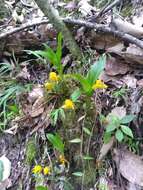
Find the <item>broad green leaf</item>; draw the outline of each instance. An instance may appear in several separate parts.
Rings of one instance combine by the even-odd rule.
[[[80,96],[81,94],[81,93],[80,89],[76,89],[71,95],[71,100],[74,102],[76,102]]]
[[[111,123],[112,124],[107,125],[106,130],[107,133],[114,131],[117,127],[117,126]]]
[[[85,77],[79,74],[74,74],[72,75],[71,76],[71,77],[77,80],[81,85],[85,93],[89,93],[93,91],[92,88],[92,87],[86,78],[83,78]]]
[[[65,120],[63,119],[65,119],[65,113],[63,109],[61,108],[60,107],[59,112],[61,119]]]
[[[83,159],[86,160],[94,160],[94,158],[90,156],[83,156]]]
[[[59,33],[58,36],[58,42],[56,54],[57,58],[59,64],[61,64],[62,50],[62,40],[63,38],[61,33]]]
[[[91,135],[91,132],[88,128],[84,127],[83,126],[83,130],[86,134]]]
[[[81,143],[81,139],[80,138],[76,138],[69,141],[71,143]]]
[[[75,172],[71,174],[78,177],[82,177],[83,175],[83,173],[81,172]]]
[[[58,135],[60,134],[56,134],[54,135],[49,133],[46,135],[49,141],[51,142],[55,149],[56,149],[62,153],[64,153],[64,144],[60,136]]]
[[[55,126],[57,123],[58,118],[59,114],[59,110],[57,109],[55,110],[53,110],[50,115],[52,120],[52,124]]]
[[[43,186],[38,186],[37,185],[36,190],[48,190],[48,188]]]
[[[110,140],[112,136],[111,137],[111,133],[108,133],[106,131],[103,137],[103,140],[105,144],[109,143]]]
[[[123,117],[120,122],[122,123],[120,124],[126,124],[132,121],[135,117],[134,115],[127,115]]]
[[[121,125],[121,129],[123,132],[123,133],[132,138],[133,138],[133,134],[131,129],[128,127],[124,125]]]
[[[4,166],[2,161],[0,159],[0,182],[1,182],[3,178]]]
[[[118,129],[115,134],[116,139],[120,142],[123,140],[124,136],[121,130],[119,129]]]
[[[46,47],[48,48],[44,51],[46,52],[45,58],[46,58],[57,68],[58,67],[56,54],[55,53],[50,47]]]
[[[103,57],[102,55],[96,63],[92,65],[88,73],[86,79],[87,77],[87,79],[91,86],[92,85],[95,83],[95,82],[99,77],[105,66],[106,61],[106,57],[104,54]]]

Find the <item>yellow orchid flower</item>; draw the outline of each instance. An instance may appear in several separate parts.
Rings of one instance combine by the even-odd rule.
[[[69,162],[65,159],[64,155],[60,155],[59,157],[59,161],[61,163],[59,164],[66,165],[64,164]]]
[[[93,90],[100,89],[106,89],[108,87],[105,83],[100,80],[96,80],[96,82],[92,87]]]
[[[32,173],[37,174],[41,173],[42,171],[42,166],[40,165],[35,165],[33,169],[32,168]]]
[[[75,109],[75,106],[72,100],[68,99],[66,99],[63,106],[62,107],[62,108],[67,109]]]
[[[49,166],[45,166],[47,167],[44,167],[43,171],[44,175],[49,175],[51,172],[51,170]]]
[[[49,76],[49,80],[53,82],[58,82],[59,80],[59,76],[54,72],[50,72]]]
[[[54,86],[54,84],[50,82],[46,82],[44,85],[45,89],[48,90],[52,90]]]

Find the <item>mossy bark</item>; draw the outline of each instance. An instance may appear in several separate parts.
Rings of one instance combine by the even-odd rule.
[[[5,1],[4,0],[0,0],[0,19],[1,19],[7,16],[8,14],[8,10],[6,6],[5,5]]]
[[[68,29],[65,24],[60,17],[57,10],[51,5],[49,0],[35,0],[35,1],[39,7],[48,18],[49,20],[54,26],[57,30],[58,32],[62,32],[62,33],[64,40],[64,41],[72,54],[75,58],[81,58],[82,56],[81,52],[76,42],[72,36],[72,35]]]

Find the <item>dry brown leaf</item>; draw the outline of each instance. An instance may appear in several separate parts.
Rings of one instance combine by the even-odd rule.
[[[39,121],[31,132],[30,135],[31,135],[40,129],[44,129],[48,127],[50,123],[50,114],[53,109],[54,109],[54,105],[52,104],[50,104],[45,110],[42,114]]]
[[[100,153],[98,160],[98,161],[102,160],[113,146],[114,142],[114,139],[116,138],[112,137],[110,141],[106,144],[104,143],[101,148]]]
[[[137,81],[137,85],[140,87],[143,87],[143,79],[141,79]]]
[[[28,71],[26,65],[16,77],[21,79],[30,80],[30,73]]]
[[[69,2],[68,2],[66,6],[64,8],[70,12],[75,10],[77,7],[76,2],[75,1],[71,1]]]
[[[126,64],[122,63],[117,59],[112,57],[108,59],[106,63],[105,70],[108,75],[113,76],[120,74],[122,74],[122,75],[127,73],[129,70],[129,66]]]
[[[122,118],[126,115],[126,109],[123,105],[122,107],[116,107],[113,109],[112,110],[110,114],[109,115],[111,114],[112,115],[113,115],[121,119]],[[108,117],[107,115],[107,120],[108,118]]]
[[[28,94],[28,99],[30,103],[33,103],[37,98],[45,96],[44,95],[44,88],[43,90],[42,85],[37,85],[39,86],[35,86],[32,91]]]
[[[123,77],[123,81],[128,87],[132,88],[136,88],[137,83],[137,79],[132,75],[127,75]]]
[[[107,50],[109,53],[113,53],[118,55],[128,63],[132,65],[137,64],[143,64],[143,53],[142,49],[133,44],[130,44],[129,47],[127,47],[126,51],[125,48],[123,45],[123,44],[120,43],[112,47],[107,49]]]
[[[127,150],[123,150],[115,149],[114,152],[115,154],[114,159],[117,165],[117,167],[122,176],[128,180],[129,182],[143,187],[143,162],[140,156],[137,155]]]
[[[115,87],[120,88],[123,86],[123,81],[122,81],[120,76],[116,76],[115,78],[115,76],[111,76],[107,75],[105,71],[101,73],[103,74],[100,75],[100,79],[104,81],[106,83],[107,82],[111,82],[109,83],[115,86]]]
[[[32,109],[30,113],[31,117],[36,117],[43,113],[44,109],[44,98],[43,97],[39,97],[35,102],[32,107]]]

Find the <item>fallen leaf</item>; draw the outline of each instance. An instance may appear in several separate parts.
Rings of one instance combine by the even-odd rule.
[[[141,79],[137,81],[137,85],[140,87],[143,87],[143,79]]]
[[[100,153],[98,160],[99,161],[103,159],[107,154],[112,147],[113,147],[114,141],[114,139],[116,138],[112,137],[109,142],[105,144],[106,143],[103,144],[101,148]]]
[[[89,4],[89,0],[81,0],[78,4],[79,10],[83,16],[85,16],[91,13],[91,11],[94,11],[92,10],[96,11],[96,8],[92,6]]]
[[[16,77],[17,78],[28,80],[30,80],[30,73],[28,71],[26,65]]]
[[[143,162],[140,156],[137,155],[127,150],[115,149],[114,151],[114,155],[115,154],[113,158],[115,161],[117,165],[117,167],[122,176],[130,182],[130,183],[138,185],[142,187],[143,187]]]
[[[127,75],[125,76],[124,76],[122,80],[128,87],[132,88],[136,88],[137,83],[137,79],[132,75]]]
[[[43,90],[42,85],[37,85],[39,86],[35,86],[32,91],[28,94],[28,98],[29,102],[33,103],[34,101],[40,97],[43,97],[44,95],[44,88]]]
[[[0,162],[2,163],[3,167],[3,168],[1,171],[1,167],[0,170],[0,175],[2,171],[2,173],[2,177],[1,181],[3,182],[5,180],[9,178],[11,169],[11,163],[9,159],[4,155],[0,157]]]
[[[64,8],[70,12],[75,10],[77,7],[77,6],[75,1],[72,1],[68,2],[68,3]]]
[[[43,113],[44,109],[44,98],[43,97],[39,97],[34,103],[32,107],[32,109],[30,113],[31,117],[36,117]]]
[[[113,115],[119,118],[119,119],[123,118],[126,114],[126,109],[123,105],[122,107],[116,107],[113,109],[112,110],[110,114],[111,115]],[[108,119],[108,116],[107,117]]]
[[[111,76],[119,75],[120,74],[124,75],[125,74],[129,71],[129,67],[128,65],[121,62],[117,59],[112,57],[108,59],[106,63],[105,70],[108,75]]]

